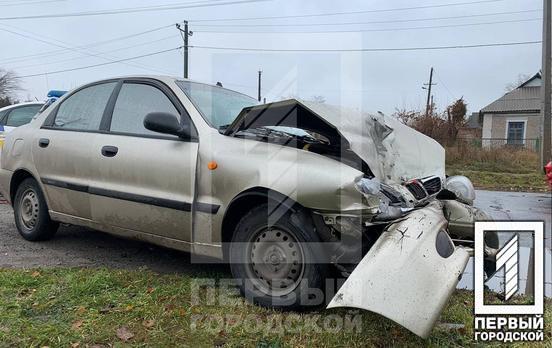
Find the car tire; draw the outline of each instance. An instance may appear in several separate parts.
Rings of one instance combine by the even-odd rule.
[[[32,178],[26,179],[18,186],[13,204],[15,221],[18,231],[23,238],[29,241],[42,241],[51,239],[55,234],[59,226],[59,224],[51,220],[48,212],[48,208],[41,189],[37,182]]]
[[[292,211],[286,208],[273,210],[269,204],[263,204],[253,209],[240,220],[235,230],[229,249],[229,259],[231,271],[238,284],[241,294],[251,302],[264,307],[286,310],[297,310],[319,307],[325,303],[324,287],[329,268],[322,245],[309,215],[302,211]]]

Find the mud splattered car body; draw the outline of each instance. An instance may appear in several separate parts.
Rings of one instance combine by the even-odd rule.
[[[30,123],[9,134],[1,154],[0,191],[14,206],[16,223],[22,236],[30,240],[50,238],[60,222],[91,227],[101,231],[229,261],[235,278],[252,280],[250,286],[240,285],[243,294],[264,306],[296,308],[304,294],[301,285],[306,280],[309,286],[320,287],[331,266],[349,278],[328,306],[351,306],[373,311],[395,320],[420,336],[427,336],[456,285],[471,252],[473,240],[472,223],[487,216],[473,207],[473,188],[466,178],[445,178],[445,152],[438,143],[389,117],[296,100],[260,105],[244,95],[218,87],[166,77],[144,77],[136,76],[96,82],[68,93]],[[96,122],[85,120],[97,109]],[[488,248],[490,256],[495,242],[490,238]]]

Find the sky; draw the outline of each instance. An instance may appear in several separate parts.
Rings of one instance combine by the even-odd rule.
[[[183,50],[175,50],[184,43],[174,24],[188,19],[193,34],[190,39],[190,79],[213,84],[220,81],[224,86],[256,97],[258,71],[262,70],[263,82],[262,95],[271,101],[294,97],[310,99],[316,96],[323,97],[327,103],[392,114],[396,109],[424,109],[428,92],[421,87],[428,82],[431,67],[435,68],[433,94],[437,108],[442,109],[462,96],[468,104],[469,112],[476,112],[503,94],[507,85],[517,80],[519,75],[534,75],[541,67],[541,44],[434,50],[395,50],[401,49],[540,41],[542,37],[542,10],[542,0],[445,0],[395,1],[267,0],[161,0],[157,1],[129,0],[0,0],[0,69],[10,70],[21,77],[20,99],[44,99],[49,89],[71,89],[95,80],[126,75],[162,75],[183,76]],[[16,18],[28,16],[57,15],[118,9],[141,8],[161,5],[180,6],[169,10],[111,14],[34,18]],[[166,50],[172,51],[117,63],[112,62]],[[266,51],[227,50],[228,48],[252,48]],[[377,47],[391,50],[373,51]],[[261,17],[254,20],[235,20]],[[156,29],[146,34],[133,35]]]

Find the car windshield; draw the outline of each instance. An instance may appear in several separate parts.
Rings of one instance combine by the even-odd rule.
[[[223,130],[233,122],[243,108],[253,106],[258,104],[257,100],[246,95],[219,87],[205,84],[186,81],[177,81],[177,85],[185,92],[205,119],[212,127]]]

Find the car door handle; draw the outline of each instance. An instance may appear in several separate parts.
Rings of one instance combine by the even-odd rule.
[[[45,138],[41,138],[38,143],[41,148],[45,148],[49,146],[50,140]]]
[[[118,152],[118,148],[114,146],[103,146],[101,150],[102,155],[106,157],[112,157],[116,156]]]

